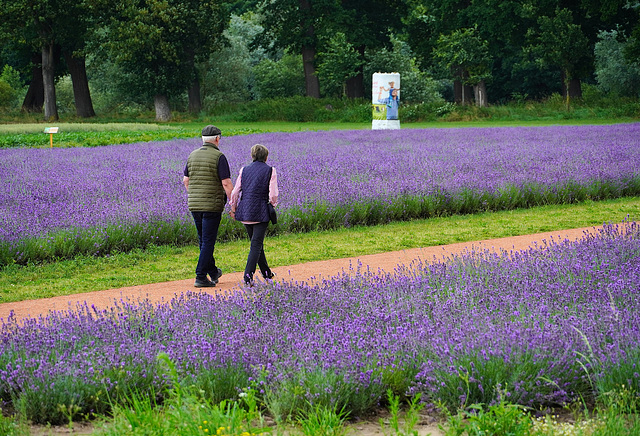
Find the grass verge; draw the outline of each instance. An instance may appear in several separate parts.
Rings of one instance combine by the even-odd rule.
[[[393,223],[369,227],[360,226],[329,231],[281,235],[265,240],[265,249],[271,265],[275,267],[322,260],[359,256],[391,251],[521,235],[620,222],[627,218],[632,221],[640,221],[640,196],[596,202],[590,201],[569,205],[553,205],[499,212],[455,216]],[[0,303],[19,301],[192,278],[198,254],[197,246],[154,246],[146,249],[104,257],[79,256],[71,260],[24,266],[10,265],[0,270]],[[225,273],[243,271],[249,243],[245,240],[216,244],[217,262]]]
[[[198,138],[203,126],[212,122],[220,127],[225,136],[229,136],[269,132],[284,132],[371,129],[371,122],[304,122],[270,121],[250,122],[220,121],[213,117],[200,120],[176,121],[165,123],[156,123],[151,119],[146,122],[112,122],[96,120],[87,123],[75,122],[66,122],[52,123],[59,127],[59,133],[53,134],[53,147],[89,147],[164,140]],[[439,128],[487,127],[610,124],[637,122],[638,119],[630,117],[612,118],[560,119],[498,120],[481,119],[467,120],[445,120],[413,122],[403,122],[402,128],[416,129]],[[50,147],[50,135],[44,133],[44,128],[53,125],[49,123],[24,123],[0,124],[0,148],[14,148],[18,147],[37,148]]]

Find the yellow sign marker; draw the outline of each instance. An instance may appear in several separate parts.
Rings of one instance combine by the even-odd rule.
[[[44,133],[49,133],[50,135],[50,146],[52,149],[53,145],[53,135],[54,133],[58,133],[59,127],[48,127],[44,129]]]

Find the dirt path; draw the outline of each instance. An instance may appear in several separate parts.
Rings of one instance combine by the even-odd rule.
[[[399,265],[408,265],[417,260],[427,261],[440,260],[444,257],[473,250],[514,251],[522,250],[534,246],[541,246],[550,241],[574,240],[582,238],[586,232],[591,233],[597,232],[598,227],[581,228],[541,233],[529,235],[454,244],[382,253],[357,257],[313,262],[303,264],[275,267],[276,280],[306,282],[310,283],[337,275],[344,271],[355,270],[360,263],[364,269],[368,267],[375,271],[380,270],[391,273]],[[173,297],[189,291],[204,292],[216,292],[227,291],[242,286],[242,272],[223,274],[217,288],[209,288],[205,291],[193,287],[194,279],[190,278],[184,280],[136,286],[34,300],[0,304],[0,319],[6,319],[12,311],[18,319],[45,315],[52,311],[65,311],[85,302],[103,310],[120,300],[135,302],[147,299],[154,303],[170,301]]]

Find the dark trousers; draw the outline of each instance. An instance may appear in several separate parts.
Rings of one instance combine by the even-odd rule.
[[[263,247],[264,239],[269,222],[263,222],[255,224],[244,224],[251,242],[250,243],[250,249],[245,269],[244,276],[245,282],[252,280],[256,269],[256,265],[258,265],[264,277],[271,273],[265,255]]]
[[[217,238],[219,227],[221,220],[222,212],[192,212],[198,235],[200,252],[198,262],[196,268],[196,279],[201,280],[207,280],[207,273],[213,277],[217,277],[217,269],[213,255]]]

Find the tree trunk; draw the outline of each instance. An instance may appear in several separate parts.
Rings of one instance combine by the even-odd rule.
[[[346,85],[346,93],[347,97],[352,99],[355,98],[364,98],[364,86],[363,75],[361,71],[358,75],[347,80]]]
[[[76,114],[82,118],[88,118],[96,116],[92,103],[86,71],[85,57],[80,58],[73,56],[71,53],[65,52],[64,55],[71,77],[73,86],[74,98],[76,109]]]
[[[570,109],[570,101],[571,95],[569,91],[569,85],[570,81],[568,78],[568,72],[564,70],[562,72],[562,96],[564,97],[565,103],[565,108],[568,112]]]
[[[571,79],[569,83],[569,94],[571,98],[582,98],[581,82],[580,79]]]
[[[306,94],[309,97],[316,98],[320,98],[320,89],[319,80],[317,76],[314,63],[315,61],[316,51],[314,47],[304,46],[302,50],[303,63],[305,80]]]
[[[457,104],[462,104],[463,93],[462,86],[462,82],[459,80],[454,80],[453,84],[454,96],[454,102]]]
[[[462,105],[467,105],[471,103],[471,97],[473,93],[473,87],[462,83],[460,80],[454,80],[454,103]]]
[[[306,96],[314,98],[320,98],[320,89],[319,80],[316,74],[315,64],[316,52],[316,47],[313,45],[303,44],[302,49],[302,55],[304,74],[305,78]],[[299,0],[299,6],[303,16],[308,16],[311,12],[311,4],[310,0]],[[306,39],[313,41],[315,38],[315,30],[313,24],[308,24],[305,30]]]
[[[571,79],[567,79],[568,75],[567,71],[562,71],[562,81],[563,85],[562,90],[562,96],[564,97],[566,104],[566,109],[569,110],[570,108],[570,103],[571,99],[578,98],[582,98],[581,80],[575,78]]]
[[[465,84],[463,87],[464,93],[464,105],[472,105],[473,103],[474,90],[473,86]]]
[[[488,104],[486,89],[486,84],[484,80],[481,80],[478,84],[474,86],[474,94],[476,106],[481,107],[486,107]]]
[[[201,111],[202,107],[200,88],[200,83],[199,79],[196,75],[188,91],[188,112],[196,114]]]
[[[32,68],[32,77],[22,105],[22,110],[26,112],[32,112],[41,113],[43,109],[44,99],[44,92],[42,71],[41,58],[41,54],[35,54],[32,58],[32,62],[34,65]]]
[[[47,43],[42,45],[42,68],[44,97],[44,119],[49,122],[58,120],[59,119],[57,107],[54,77],[55,70],[54,49],[54,43]]]
[[[171,118],[171,111],[168,99],[166,95],[156,94],[154,97],[154,103],[156,115],[155,120],[163,122],[169,121]]]

